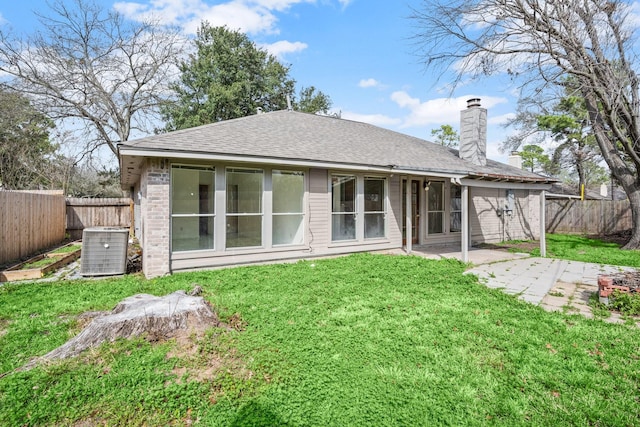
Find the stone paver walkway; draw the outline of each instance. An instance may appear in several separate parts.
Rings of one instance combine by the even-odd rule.
[[[507,293],[517,295],[523,300],[539,305],[545,297],[557,282],[574,283],[579,283],[597,288],[597,278],[599,274],[610,274],[634,269],[630,268],[545,258],[531,257],[513,260],[480,265],[467,271],[468,274],[476,274],[488,287],[503,289]]]
[[[589,303],[590,295],[597,291],[597,277],[601,274],[613,274],[618,272],[635,270],[634,268],[543,258],[533,257],[481,265],[469,269],[465,274],[476,274],[483,283],[492,288],[502,289],[507,293],[516,295],[522,300],[539,305],[549,311],[560,311],[571,313],[581,314],[589,318],[593,317]],[[614,322],[622,322],[620,316],[614,313],[605,321]]]

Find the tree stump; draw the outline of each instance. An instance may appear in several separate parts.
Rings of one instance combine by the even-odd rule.
[[[197,332],[203,332],[206,328],[219,326],[221,324],[216,314],[208,303],[201,297],[187,295],[184,291],[179,291],[160,297],[147,294],[140,294],[129,297],[122,301],[110,312],[96,316],[82,332],[61,346],[43,356],[41,360],[63,359],[76,356],[88,348],[95,347],[107,341],[111,342],[119,338],[130,338],[144,335],[151,341],[171,338],[179,334]]]

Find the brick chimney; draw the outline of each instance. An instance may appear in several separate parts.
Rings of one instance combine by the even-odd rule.
[[[460,140],[459,157],[480,166],[486,166],[486,144],[487,122],[487,110],[480,107],[480,98],[472,98],[467,101],[467,109],[461,111],[460,122]]]

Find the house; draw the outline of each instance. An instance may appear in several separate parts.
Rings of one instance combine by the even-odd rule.
[[[416,138],[364,123],[291,111],[263,113],[127,142],[119,146],[122,187],[131,190],[134,199],[135,231],[143,249],[143,273],[149,277],[185,270],[399,248],[411,252],[414,245],[460,244],[465,260],[470,244],[516,239],[540,238],[544,249],[544,194],[552,182],[548,178],[486,159],[486,111],[475,98],[461,114],[461,149],[457,151]]]

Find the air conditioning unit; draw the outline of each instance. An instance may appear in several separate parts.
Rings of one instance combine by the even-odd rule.
[[[91,227],[83,230],[81,261],[81,269],[80,274],[84,276],[115,275],[125,274],[127,265],[127,253],[129,234],[129,230],[115,227]]]

